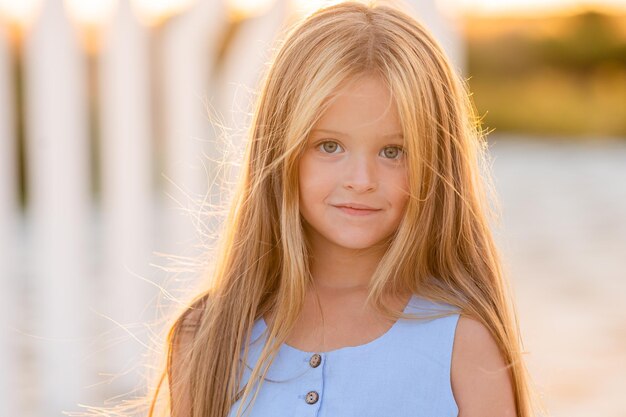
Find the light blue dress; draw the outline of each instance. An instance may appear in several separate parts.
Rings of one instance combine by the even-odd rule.
[[[268,373],[250,413],[243,413],[252,417],[457,417],[458,408],[452,393],[450,378],[451,358],[455,331],[459,316],[458,308],[447,304],[436,304],[414,294],[404,309],[405,313],[423,313],[427,315],[444,311],[452,311],[453,315],[421,322],[401,318],[383,335],[363,345],[345,347],[322,353],[302,351],[283,343]],[[255,322],[252,332],[248,359],[241,386],[249,379],[252,366],[258,359],[266,334],[267,325],[261,317]],[[242,400],[240,398],[231,408],[229,417],[234,417]]]

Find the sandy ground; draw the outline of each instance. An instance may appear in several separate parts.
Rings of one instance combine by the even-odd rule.
[[[599,142],[595,144],[542,143],[512,138],[490,137],[490,145],[496,189],[500,199],[502,220],[497,235],[516,298],[528,367],[552,417],[626,417],[626,311],[624,299],[626,292],[626,142]]]

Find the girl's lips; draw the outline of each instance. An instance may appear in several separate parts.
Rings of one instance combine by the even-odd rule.
[[[345,213],[350,215],[363,216],[374,214],[381,210],[375,209],[358,209],[342,206],[334,206],[336,207]]]

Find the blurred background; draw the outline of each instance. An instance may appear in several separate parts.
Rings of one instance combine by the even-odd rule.
[[[0,0],[0,416],[49,417],[138,396],[144,393],[145,359],[164,342],[157,322],[199,279],[209,257],[205,252],[222,213],[208,219],[201,213],[217,208],[235,177],[258,81],[284,26],[315,8],[333,2],[300,0]],[[626,379],[626,242],[626,0],[602,0],[415,0],[406,2],[412,13],[436,35],[459,72],[467,79],[488,135],[494,177],[502,217],[494,227],[517,304],[528,366],[550,414],[555,417],[626,417],[623,395]]]

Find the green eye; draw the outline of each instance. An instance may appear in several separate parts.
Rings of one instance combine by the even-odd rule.
[[[402,147],[398,146],[389,146],[384,148],[381,152],[386,158],[393,159],[399,159],[404,155],[404,151]]]

